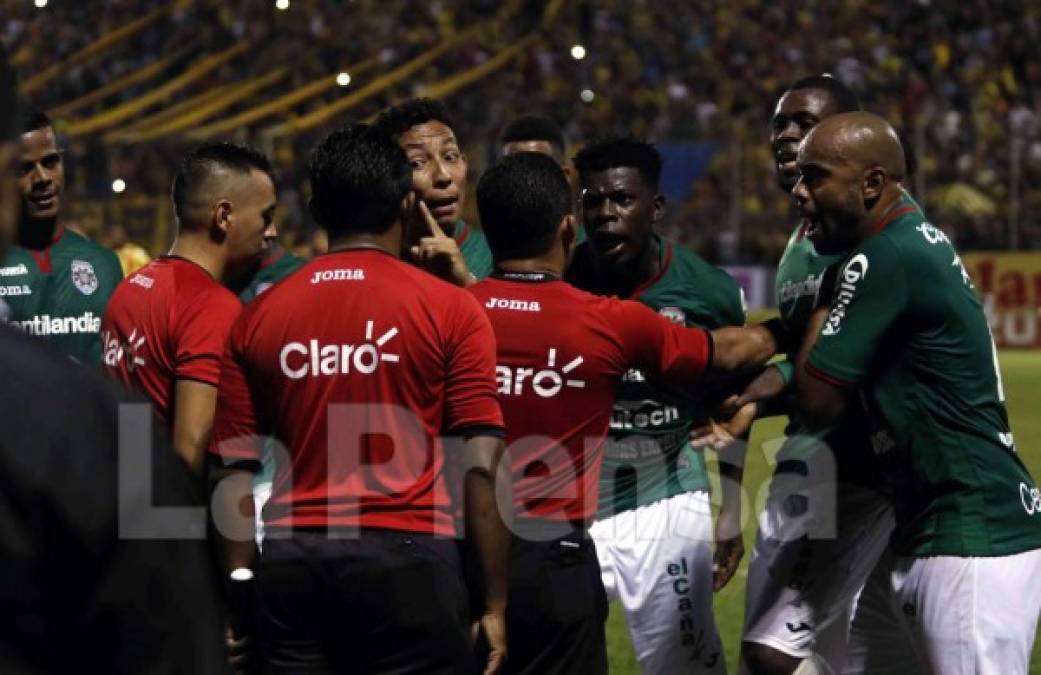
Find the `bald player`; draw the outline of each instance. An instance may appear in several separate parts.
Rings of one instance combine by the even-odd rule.
[[[851,406],[865,404],[872,424],[871,443],[893,488],[896,526],[887,567],[879,567],[869,583],[887,586],[888,602],[858,609],[853,631],[864,644],[850,656],[846,672],[1009,673],[1027,673],[1041,602],[1041,493],[1017,455],[1006,412],[997,355],[984,312],[966,270],[947,236],[929,222],[899,184],[906,170],[903,148],[888,122],[870,113],[853,112],[827,117],[801,143],[796,160],[801,176],[793,192],[808,226],[807,232],[821,253],[850,251],[838,268],[832,291],[826,282],[820,296],[831,303],[814,312],[806,341],[796,360],[795,379],[798,411],[811,429],[833,424]]]
[[[748,670],[757,675],[790,675],[808,660],[841,672],[846,652],[851,610],[875,564],[886,549],[893,526],[892,508],[882,485],[862,412],[852,410],[837,424],[810,434],[788,406],[795,352],[765,369],[746,389],[740,401],[758,401],[765,415],[783,413],[789,417],[784,443],[777,454],[769,495],[759,517],[759,525],[749,564],[741,655]],[[770,120],[770,147],[779,187],[789,196],[799,177],[796,160],[799,143],[816,124],[830,116],[861,109],[855,93],[839,80],[826,74],[797,79],[778,100]],[[805,232],[805,224],[796,217],[777,270],[776,287],[780,320],[791,333],[802,336],[814,308],[817,292],[826,269],[843,260],[844,253],[825,255],[816,250]],[[792,509],[792,503],[805,499],[806,508]]]

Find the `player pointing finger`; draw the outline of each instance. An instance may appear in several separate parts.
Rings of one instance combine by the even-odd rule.
[[[435,219],[424,201],[419,201],[417,209],[429,235],[421,238],[416,245],[412,246],[410,251],[413,258],[418,264],[437,276],[460,286],[467,286],[477,281],[470,271],[455,239],[446,235]]]

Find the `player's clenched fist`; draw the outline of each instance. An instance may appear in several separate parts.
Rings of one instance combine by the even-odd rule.
[[[447,236],[435,220],[424,202],[418,201],[419,216],[423,226],[429,234],[421,238],[417,244],[412,246],[410,252],[415,262],[436,276],[459,286],[468,286],[475,281],[454,238]]]

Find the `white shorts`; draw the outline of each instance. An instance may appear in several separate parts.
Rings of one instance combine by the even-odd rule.
[[[781,474],[774,477],[750,559],[746,591],[744,641],[765,645],[795,658],[806,658],[816,653],[835,672],[841,672],[843,664],[853,603],[887,546],[894,524],[892,508],[885,498],[872,490],[854,485],[827,483],[815,487],[816,493],[808,494],[800,476]]]
[[[595,522],[590,530],[597,551],[603,582],[610,599],[619,601],[624,609],[634,651],[645,675],[675,675],[681,673],[726,673],[723,649],[714,620],[712,587],[713,523],[708,493],[703,491],[678,495]]]
[[[852,628],[845,674],[1023,675],[1027,674],[1041,606],[1041,549],[1004,557],[966,558],[947,556],[916,558],[888,556],[873,574],[857,607]]]

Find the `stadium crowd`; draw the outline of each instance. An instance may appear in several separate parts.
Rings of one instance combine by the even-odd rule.
[[[722,3],[635,3],[616,1],[565,3],[550,31],[497,75],[481,79],[452,98],[467,151],[478,169],[494,157],[494,140],[519,106],[557,119],[573,146],[622,128],[657,142],[698,141],[716,143],[718,151],[683,203],[670,205],[671,234],[717,262],[770,262],[785,245],[774,224],[788,215],[786,202],[767,189],[769,163],[763,155],[767,101],[793,73],[832,72],[863,97],[866,107],[890,118],[921,159],[919,173],[912,187],[964,248],[1041,247],[1041,95],[1041,63],[1029,57],[1041,36],[1039,8],[1018,2],[968,3],[945,0],[814,5],[746,0]],[[362,119],[389,103],[416,94],[418,81],[429,85],[484,60],[537,25],[544,2],[495,3],[479,1],[452,3],[294,0],[284,12],[265,2],[185,2],[125,43],[69,71],[38,92],[36,103],[45,108],[67,101],[188,45],[192,48],[166,72],[175,73],[199,54],[218,52],[243,39],[248,52],[179,92],[171,102],[202,92],[214,84],[244,79],[291,63],[291,73],[276,86],[280,93],[374,57],[380,65],[354,79],[360,84],[432,47],[442,38],[515,4],[516,14],[446,52],[412,79],[389,89],[350,113]],[[59,62],[95,38],[167,4],[147,1],[54,3],[41,10],[22,0],[3,0],[4,41],[19,63],[38,69]],[[96,198],[107,196],[112,175],[132,176],[134,192],[161,195],[170,181],[169,166],[187,145],[175,138],[122,147],[83,136],[69,145],[75,189]],[[286,174],[286,232],[305,240],[313,226],[304,207],[302,167],[309,147],[323,134],[321,128],[271,149]],[[145,81],[76,113],[83,117],[148,91],[155,83]],[[291,108],[287,116],[303,114],[343,94],[334,88]],[[262,102],[263,91],[225,111],[228,115]],[[240,131],[240,140],[255,139],[259,129],[277,117]],[[569,54],[573,44],[585,45],[585,57],[578,61]],[[1016,241],[1010,241],[1010,220],[1018,224]],[[583,88],[594,93],[589,103],[578,97]]]
[[[89,42],[70,43],[84,70],[62,79],[62,54],[36,64],[40,24],[23,8],[9,31],[22,89],[0,49],[0,410],[0,524],[1,671],[319,672],[606,675],[608,602],[617,602],[644,675],[745,671],[757,674],[1027,672],[1041,608],[1041,493],[1015,447],[992,329],[956,244],[990,242],[972,218],[1030,211],[1000,180],[1028,172],[1037,137],[1030,105],[1038,78],[1002,4],[984,37],[964,10],[936,20],[929,4],[849,7],[822,18],[751,3],[678,11],[605,3],[397,4],[410,18],[391,22],[376,5],[280,1],[278,8],[185,2],[115,18],[146,26],[131,41],[152,56],[231,49],[184,97],[239,78],[236,62],[304,84],[354,58],[399,66],[474,21],[486,26],[335,122],[301,123],[340,95],[329,87],[277,129],[252,125],[201,145],[179,135],[137,147],[119,124],[96,121],[122,107],[95,100],[87,117],[54,119],[32,103],[56,109],[37,77],[69,80],[73,98],[148,65],[147,58],[92,72]],[[744,442],[757,419],[788,417],[749,557],[739,661],[727,664],[712,597],[732,580],[744,555]],[[113,175],[155,189],[173,213],[172,244],[150,262],[116,222],[98,243],[68,221],[68,205],[117,190]],[[711,261],[758,261],[775,267],[778,317],[749,322],[741,286]],[[418,95],[539,27],[548,32],[511,66],[444,100]],[[717,145],[685,203],[666,203],[666,147],[689,140]],[[997,41],[1007,65],[992,83],[972,61]],[[1008,144],[1010,176],[985,176],[984,155]],[[351,54],[340,46],[352,13],[372,31]],[[297,257],[278,241],[303,237],[320,255]],[[719,459],[718,495],[706,467],[705,448]],[[148,22],[180,24],[175,41]],[[943,124],[922,123],[930,106],[944,111]],[[197,66],[164,75],[174,85]],[[90,17],[65,8],[69,22]]]

